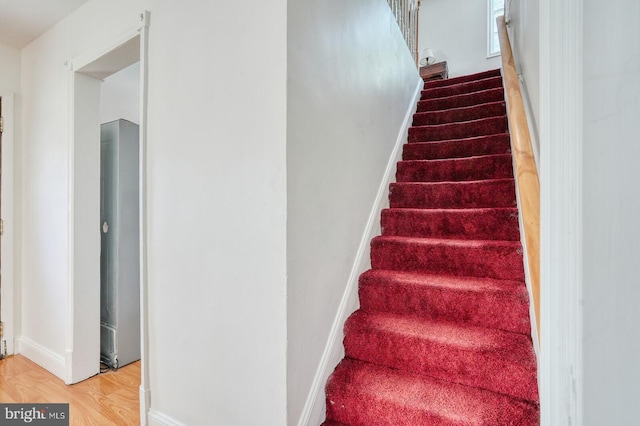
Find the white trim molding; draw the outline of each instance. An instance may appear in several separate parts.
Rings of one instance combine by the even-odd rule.
[[[19,353],[52,373],[58,377],[64,377],[66,362],[64,357],[26,337],[21,337],[16,339],[16,353]]]
[[[346,320],[358,307],[358,282],[360,274],[370,268],[370,240],[381,233],[380,224],[380,211],[388,205],[389,185],[395,178],[396,163],[400,160],[402,153],[402,148],[408,137],[408,130],[411,124],[424,83],[420,78],[397,137],[395,145],[389,159],[363,234],[347,283],[322,356],[314,377],[313,382],[298,422],[298,426],[316,425],[323,422],[325,410],[325,402],[324,385],[335,367],[344,356],[343,339],[343,327]]]
[[[0,96],[2,100],[3,129],[2,140],[2,162],[1,166],[2,174],[1,196],[2,200],[0,214],[3,221],[3,231],[0,247],[2,271],[1,304],[0,311],[2,315],[0,319],[4,324],[3,333],[3,341],[0,341],[0,351],[4,350],[4,345],[6,341],[7,352],[5,355],[15,354],[14,344],[16,319],[14,294],[16,290],[15,277],[14,273],[15,269],[15,248],[14,244],[16,227],[14,209],[14,158],[15,136],[15,107],[14,103],[15,97],[13,92],[7,92],[1,91]]]
[[[541,363],[540,379],[541,421],[542,426],[583,424],[582,317],[582,206],[583,62],[583,0],[540,0],[540,145],[541,215]]]
[[[150,357],[149,340],[148,289],[148,277],[147,268],[148,262],[147,245],[147,154],[148,120],[147,116],[148,108],[148,81],[149,59],[148,61],[150,11],[145,11],[140,15],[143,25],[140,30],[140,115],[139,138],[139,169],[140,175],[139,180],[140,186],[139,190],[140,238],[140,311],[141,343],[141,374],[140,397],[140,414],[141,426],[146,426],[148,422],[148,416],[151,406],[149,361]]]
[[[161,412],[151,409],[148,416],[149,418],[149,425],[152,426],[186,426],[186,425]]]

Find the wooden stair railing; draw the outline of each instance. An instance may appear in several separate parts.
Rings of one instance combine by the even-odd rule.
[[[529,271],[529,277],[534,307],[534,311],[538,342],[541,340],[540,331],[540,198],[539,179],[531,142],[528,125],[511,47],[504,17],[500,15],[497,19],[502,60],[503,76],[508,109],[508,117],[513,155],[515,162],[515,171],[517,179],[517,189],[520,201]]]
[[[419,12],[421,0],[387,0],[388,3],[394,15],[408,47],[414,59],[417,67],[419,62],[418,41],[419,17]]]

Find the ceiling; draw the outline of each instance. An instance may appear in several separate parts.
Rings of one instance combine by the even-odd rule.
[[[0,43],[19,49],[24,47],[59,21],[89,0],[0,0]]]

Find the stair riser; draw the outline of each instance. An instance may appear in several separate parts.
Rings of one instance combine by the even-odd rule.
[[[410,127],[408,133],[408,140],[410,143],[415,142],[423,142],[465,138],[491,135],[508,132],[507,116],[503,116],[466,122],[429,126],[420,126]]]
[[[460,158],[483,155],[502,154],[511,153],[509,134],[475,138],[444,141],[438,142],[412,143],[408,143],[403,146],[403,160],[426,160],[437,159]]]
[[[397,163],[396,182],[402,182],[474,181],[476,180],[491,179],[513,178],[513,168],[511,155],[502,155],[498,156],[482,157],[470,159],[457,159],[434,161],[402,161]]]
[[[391,236],[453,238],[467,240],[501,240],[516,241],[520,240],[520,236],[517,209],[470,210],[418,210],[384,209],[381,216],[382,235]]]
[[[453,96],[502,87],[502,77],[493,77],[491,78],[475,81],[466,82],[454,85],[431,88],[421,91],[421,100],[432,98],[438,98],[442,97]]]
[[[535,360],[532,350],[526,351],[527,346],[531,346],[530,340],[520,335],[513,334],[507,337],[516,337],[505,342],[496,342],[497,349],[461,347],[451,343],[433,340],[420,336],[409,336],[393,330],[382,330],[374,323],[367,322],[366,316],[354,314],[345,325],[345,333],[344,344],[346,356],[351,358],[446,380],[456,383],[488,390],[518,398],[535,402],[538,398]],[[522,355],[521,360],[509,356],[508,348]]]
[[[390,208],[461,208],[516,207],[515,186],[513,179],[482,182],[430,183],[390,183]]]
[[[413,126],[432,125],[444,124],[458,122],[473,120],[490,117],[506,115],[506,109],[504,101],[496,103],[484,104],[473,107],[460,108],[451,110],[416,113],[413,118]]]
[[[490,102],[504,101],[504,88],[497,88],[454,97],[435,98],[435,99],[422,100],[418,102],[417,112],[422,112],[456,108],[472,106],[475,105]]]
[[[501,74],[499,68],[494,70],[486,71],[480,73],[440,80],[434,80],[425,82],[424,89],[447,86],[472,81],[480,80],[492,77],[500,76]]]
[[[359,296],[361,310],[369,312],[384,312],[392,314],[413,316],[436,320],[455,321],[466,324],[504,330],[528,335],[530,330],[528,293],[524,284],[516,288],[497,291],[470,291],[461,289],[393,282],[378,280],[362,274],[359,283]]]
[[[405,242],[397,239],[386,239],[386,237],[378,237],[373,240],[371,246],[371,261],[372,269],[394,270],[401,271],[421,271],[440,274],[517,280],[524,280],[522,249],[518,247],[514,243],[501,245],[488,243],[470,246],[455,244]]]

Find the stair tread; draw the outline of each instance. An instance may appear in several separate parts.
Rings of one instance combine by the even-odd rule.
[[[493,179],[480,179],[465,181],[447,181],[425,182],[393,182],[389,185],[394,186],[414,186],[418,187],[422,186],[426,187],[431,186],[444,186],[448,185],[465,186],[470,186],[486,184],[497,184],[501,183],[514,182],[515,178],[497,178]]]
[[[466,163],[474,161],[488,160],[495,159],[510,159],[512,158],[511,154],[507,153],[497,154],[475,155],[467,157],[461,158],[450,158],[428,159],[423,159],[401,160],[397,163],[410,164],[426,164],[433,165],[437,164],[456,163]]]
[[[427,160],[401,160],[397,164],[396,178],[397,182],[469,181],[513,177],[512,158],[510,154],[492,154],[494,155],[475,156],[471,157]]]
[[[437,110],[474,105],[484,102],[497,101],[504,100],[504,88],[500,87],[497,87],[480,91],[452,96],[435,97],[431,97],[428,99],[422,99],[418,101],[417,111],[420,112],[427,110]]]
[[[500,120],[501,121],[506,120],[506,115],[504,114],[491,117],[486,117],[480,118],[451,123],[436,124],[411,126],[410,128],[417,129],[422,129],[434,131],[440,131],[444,129],[456,127],[460,127],[466,125],[479,124],[491,122]]]
[[[409,373],[346,358],[338,366],[330,378],[327,388],[327,411],[331,419],[356,425],[377,424],[392,424],[396,426],[414,426],[418,424],[442,425],[447,424],[491,425],[506,424],[533,425],[539,422],[538,406],[496,393],[432,378],[427,376]],[[351,410],[347,411],[347,404]]]
[[[503,240],[520,240],[520,235],[517,208],[511,207],[501,208],[471,208],[449,209],[390,208],[381,210],[381,219],[382,235],[425,237],[433,236],[450,239]]]
[[[378,312],[368,312],[359,310],[354,313],[351,321],[368,322],[370,326],[391,333],[433,341],[439,344],[455,347],[461,350],[468,350],[484,352],[505,351],[501,355],[507,358],[521,359],[523,355],[531,355],[531,350],[525,345],[532,345],[529,337],[522,334],[484,327],[465,324],[449,321]]]
[[[403,146],[403,152],[402,156],[403,160],[466,158],[478,155],[500,154],[511,153],[510,137],[508,133],[501,133],[503,134],[490,135],[468,138],[418,142],[416,141],[408,143]]]
[[[515,182],[514,178],[501,178],[497,179],[459,181],[416,182],[400,182],[390,183],[390,208],[475,208],[498,207],[516,207]]]
[[[436,101],[442,99],[449,99],[454,100],[462,98],[476,98],[479,100],[467,106],[473,106],[489,102],[500,102],[504,101],[504,96],[500,99],[494,100],[489,96],[485,96],[491,94],[504,93],[504,87],[493,87],[485,89],[476,91],[477,92],[461,93],[456,95],[434,96],[427,99],[421,99],[417,102]],[[463,108],[463,106],[451,106],[453,107],[442,108],[445,110],[455,108]]]
[[[367,311],[378,311],[418,317],[455,321],[530,335],[531,329],[529,318],[529,295],[523,280],[505,279],[442,274],[423,271],[408,271],[385,269],[371,269],[361,274],[359,281],[360,308]]]
[[[433,111],[428,111],[416,112],[413,117],[414,126],[416,125],[416,121],[432,119],[436,120],[441,119],[443,123],[448,122],[455,122],[468,121],[469,119],[504,115],[506,112],[506,101],[493,101],[484,103],[461,107],[457,107]],[[444,121],[444,117],[448,116],[453,117],[447,121]]]
[[[521,243],[518,241],[470,240],[392,236],[377,236],[371,240],[370,256],[372,269],[383,269],[417,271],[423,271],[452,275],[475,276],[505,279],[524,280],[524,274]]]
[[[470,292],[499,292],[517,290],[521,289],[524,284],[522,281],[506,279],[499,279],[483,277],[461,276],[429,273],[425,272],[403,271],[376,269],[370,269],[361,274],[365,277],[376,277],[399,282],[406,284],[421,286],[438,287],[444,289],[453,289],[462,290]]]
[[[510,138],[510,134],[508,132],[498,133],[499,134],[488,135],[469,137],[456,138],[440,140],[432,141],[416,142],[413,144],[435,145],[449,143],[479,142],[488,139],[495,139]]]
[[[443,95],[450,96],[454,96],[458,94],[466,94],[488,89],[489,88],[502,87],[502,76],[497,76],[493,77],[490,77],[478,80],[474,80],[438,87],[429,87],[421,91],[421,98],[424,99],[429,96],[442,97]]]
[[[465,137],[494,135],[504,133],[508,131],[508,123],[506,114],[500,116],[490,117],[453,123],[411,126],[408,131],[408,140],[411,142],[446,140]]]
[[[470,247],[468,248],[493,246],[494,247],[511,247],[517,249],[522,247],[520,241],[492,240],[471,240],[455,239],[431,237],[392,236],[379,235],[373,238],[372,242],[386,242],[384,241],[421,245],[443,245],[455,247]]]
[[[472,81],[501,75],[501,70],[498,68],[467,75],[452,77],[446,79],[426,81],[425,83],[425,87],[438,87],[451,85],[466,81]]]

